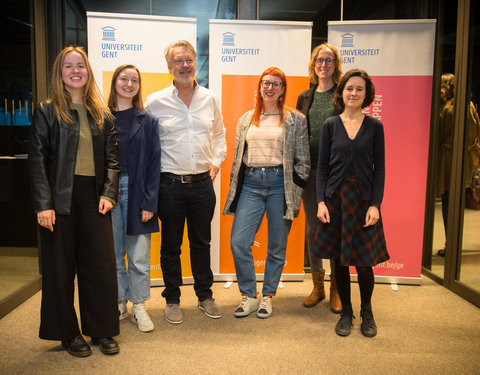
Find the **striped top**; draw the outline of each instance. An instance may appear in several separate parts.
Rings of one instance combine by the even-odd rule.
[[[269,167],[282,165],[283,159],[283,149],[284,127],[278,124],[278,122],[265,122],[260,124],[260,126],[250,125],[246,136],[247,148],[244,155],[244,161],[247,166],[252,167]]]

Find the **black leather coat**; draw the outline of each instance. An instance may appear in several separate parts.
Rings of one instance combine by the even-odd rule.
[[[52,209],[58,214],[67,215],[71,213],[71,205],[80,125],[77,111],[72,110],[71,115],[74,120],[74,124],[70,125],[58,120],[52,104],[43,103],[35,110],[32,121],[29,154],[29,171],[32,190],[33,204],[35,212]],[[116,202],[118,195],[119,166],[117,152],[117,145],[113,123],[106,120],[101,131],[92,117],[88,115],[92,138],[97,196],[107,197]]]

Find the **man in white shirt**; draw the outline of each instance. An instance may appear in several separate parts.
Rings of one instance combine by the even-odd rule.
[[[216,201],[213,182],[226,155],[225,131],[218,99],[211,91],[198,85],[194,78],[196,73],[196,53],[191,44],[186,41],[177,41],[167,47],[165,54],[169,71],[174,80],[171,86],[148,96],[146,103],[146,109],[158,118],[161,153],[161,176],[158,209],[161,226],[161,265],[165,287],[162,295],[166,300],[165,318],[169,323],[178,324],[184,320],[180,308],[180,287],[182,283],[182,276],[180,256],[186,218],[189,238],[191,266],[194,279],[194,287],[198,300],[198,306],[209,318],[220,318],[222,313],[212,296],[213,275],[210,264],[211,221],[213,217]]]

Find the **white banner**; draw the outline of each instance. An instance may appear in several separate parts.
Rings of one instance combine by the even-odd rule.
[[[328,41],[338,48],[342,57],[342,67],[344,72],[354,68],[360,68],[375,76],[433,76],[433,65],[435,34],[435,20],[391,20],[383,21],[345,21],[341,22],[333,21],[328,22]]]
[[[132,64],[138,67],[142,76],[142,92],[143,98],[170,85],[173,78],[169,75],[164,53],[165,48],[172,42],[176,40],[187,40],[196,48],[196,19],[143,15],[87,12],[88,54],[97,83],[105,99],[108,98],[111,79],[116,68],[123,64]],[[160,234],[156,233],[152,235],[151,246],[151,277],[153,286],[159,284],[161,276],[160,261]],[[188,240],[183,242],[182,249],[182,272],[187,278],[191,276]]]
[[[104,82],[102,78],[104,72],[113,72],[119,65],[128,63],[138,66],[143,78],[143,73],[159,73],[168,76],[168,69],[164,55],[165,48],[174,40],[184,39],[188,41],[195,47],[196,43],[196,18],[181,18],[157,16],[107,13],[87,12],[88,53],[99,88],[105,94],[103,87]],[[145,89],[150,87],[143,86],[143,92],[144,98],[152,92],[145,93]],[[153,87],[154,92],[164,87]],[[141,83],[149,86],[147,81]]]
[[[364,112],[381,120],[385,129],[386,174],[385,192],[382,211],[387,247],[392,259],[373,268],[378,280],[416,284],[420,283],[424,225],[425,204],[431,107],[435,33],[435,20],[396,20],[392,21],[352,21],[328,23],[328,41],[339,49],[342,56],[342,69],[344,73],[353,68],[364,69],[371,76],[376,88],[375,101]]]
[[[287,89],[286,104],[295,109],[298,94],[309,87],[308,65],[311,49],[311,22],[295,22],[210,20],[209,48],[210,52],[209,67],[209,86],[221,99],[227,142],[227,156],[221,168],[221,189],[220,205],[216,211],[221,212],[225,203],[229,187],[229,179],[234,153],[237,120],[244,113],[254,107],[255,93],[260,75],[266,68],[274,66],[279,68],[287,75]],[[230,233],[233,216],[229,215],[220,217],[220,233],[214,233],[215,242],[219,238],[219,245],[212,254],[212,265],[217,280],[235,280],[235,271],[230,246]],[[303,212],[300,217],[294,220],[288,240],[287,255],[283,279],[298,280],[303,278],[304,228]],[[264,261],[266,257],[267,242],[266,219],[264,219],[256,238],[256,245],[253,250],[254,259],[257,275],[261,280],[264,270]]]

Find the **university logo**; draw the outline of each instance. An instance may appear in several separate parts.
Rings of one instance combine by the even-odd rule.
[[[261,49],[257,48],[245,48],[237,47],[235,43],[235,34],[231,32],[222,33],[223,43],[222,41],[221,56],[221,61],[228,63],[233,63],[237,62],[237,57],[241,58],[244,56],[252,56],[259,55]]]
[[[102,28],[103,33],[102,38],[102,40],[111,41],[116,41],[115,34],[116,29],[110,26],[107,26]]]
[[[235,34],[230,32],[226,32],[222,34],[223,36],[223,41],[222,45],[225,46],[235,46]]]
[[[341,47],[354,47],[354,34],[348,33],[346,33],[341,35],[342,40]]]

